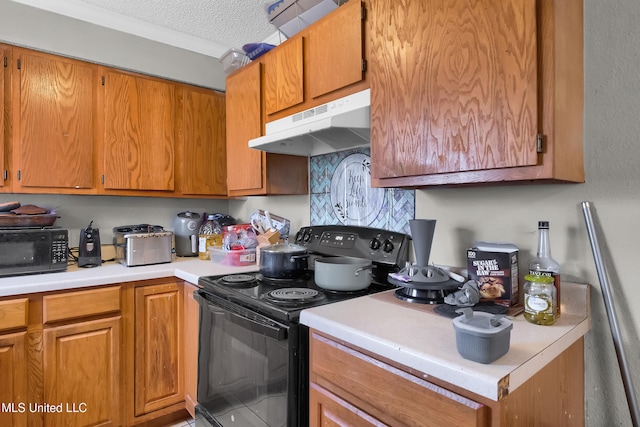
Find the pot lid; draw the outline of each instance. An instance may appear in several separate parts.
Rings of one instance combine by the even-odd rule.
[[[278,253],[291,253],[306,252],[306,248],[302,246],[293,244],[285,243],[278,243],[261,248],[261,252]]]

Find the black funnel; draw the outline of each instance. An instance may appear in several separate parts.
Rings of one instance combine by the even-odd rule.
[[[417,266],[424,267],[429,266],[429,260],[435,228],[436,220],[420,219],[409,220],[415,256],[415,262]]]

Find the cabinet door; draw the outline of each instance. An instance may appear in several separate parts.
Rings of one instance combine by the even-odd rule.
[[[226,195],[226,124],[225,99],[224,94],[207,90],[189,87],[182,87],[177,120],[179,136],[178,140],[180,157],[178,161],[181,174],[181,193],[188,195]]]
[[[120,426],[121,408],[120,400],[121,332],[121,316],[83,322],[45,329],[43,334],[44,374],[44,403],[62,405],[62,412],[44,412],[44,426],[59,426],[63,425],[76,426]]]
[[[134,378],[135,399],[135,415],[138,416],[183,401],[182,344],[182,295],[177,284],[164,284],[140,287],[135,290],[135,373]]]
[[[400,177],[517,167],[537,164],[536,137],[538,130],[538,110],[536,0],[481,0],[470,3],[463,0],[438,0],[426,2],[371,2],[368,17],[370,32],[369,60],[371,94],[371,134],[372,178]]]
[[[309,427],[343,427],[350,426],[373,427],[383,427],[387,425],[374,418],[368,414],[335,395],[324,389],[316,383],[310,383],[309,400],[310,404]]]
[[[485,426],[488,422],[488,408],[483,405],[384,363],[321,335],[311,332],[310,343],[310,378],[312,383],[322,384],[324,388],[340,395],[333,398],[316,386],[314,393],[315,407],[310,409],[316,413],[314,420],[332,418],[331,414],[334,410],[338,416],[351,420],[362,418],[371,423],[374,417],[382,422],[395,426],[416,426],[423,425],[425,419],[430,420],[428,425],[445,427],[452,426]],[[356,408],[364,412],[354,415],[347,414]],[[367,425],[359,422],[345,425]],[[391,390],[388,384],[393,384]]]
[[[184,331],[183,335],[185,340],[184,347],[185,351],[184,364],[185,404],[187,410],[191,416],[195,418],[195,407],[197,403],[198,350],[199,314],[199,307],[198,303],[194,298],[194,293],[198,287],[185,282],[183,287],[184,305],[185,309],[184,316]]]
[[[364,53],[363,38],[363,7],[360,1],[351,1],[338,8],[329,18],[320,21],[309,29],[308,53],[308,69],[306,70],[309,92],[308,96],[314,98],[363,80],[364,75],[363,70]]]
[[[248,65],[229,76],[226,81],[227,127],[227,189],[232,196],[234,192],[260,192],[264,185],[264,163],[265,153],[248,147],[249,140],[262,135],[261,98],[261,64],[257,63]]]
[[[14,120],[13,137],[14,166],[19,170],[18,185],[22,188],[42,187],[68,189],[86,189],[94,187],[95,168],[94,151],[94,106],[98,66],[69,59],[27,50],[14,48],[15,67],[19,82],[13,83],[12,88],[14,92],[12,108]]]
[[[265,56],[264,64],[265,84],[265,104],[266,114],[271,114],[299,104],[304,101],[303,60],[303,38],[299,37],[288,41],[274,49],[270,54]]]
[[[27,337],[27,331],[10,334],[0,335],[0,403],[3,405],[0,411],[0,425],[5,426],[22,427],[27,425],[28,402],[27,395],[27,347],[26,343]]]
[[[104,188],[119,190],[153,190],[174,191],[175,112],[175,85],[170,82],[115,71],[107,70],[104,77]]]

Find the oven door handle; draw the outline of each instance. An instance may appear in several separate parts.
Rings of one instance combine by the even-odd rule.
[[[204,304],[210,311],[214,307],[219,311],[223,312],[227,320],[237,325],[250,330],[264,336],[280,341],[288,339],[288,327],[261,315],[239,306],[230,301],[226,301],[214,296],[210,295],[206,298],[199,294],[200,291],[196,290],[193,297],[202,305]]]
[[[278,324],[262,316],[252,313],[246,313],[252,316],[248,317],[242,314],[230,311],[226,311],[225,315],[227,319],[237,325],[250,330],[264,336],[272,338],[277,340],[282,341],[287,339],[287,327]]]

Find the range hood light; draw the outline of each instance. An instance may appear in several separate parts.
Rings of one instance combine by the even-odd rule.
[[[302,156],[313,156],[370,145],[370,90],[368,89],[331,102],[266,124],[266,135],[249,141],[249,147],[268,152]]]

